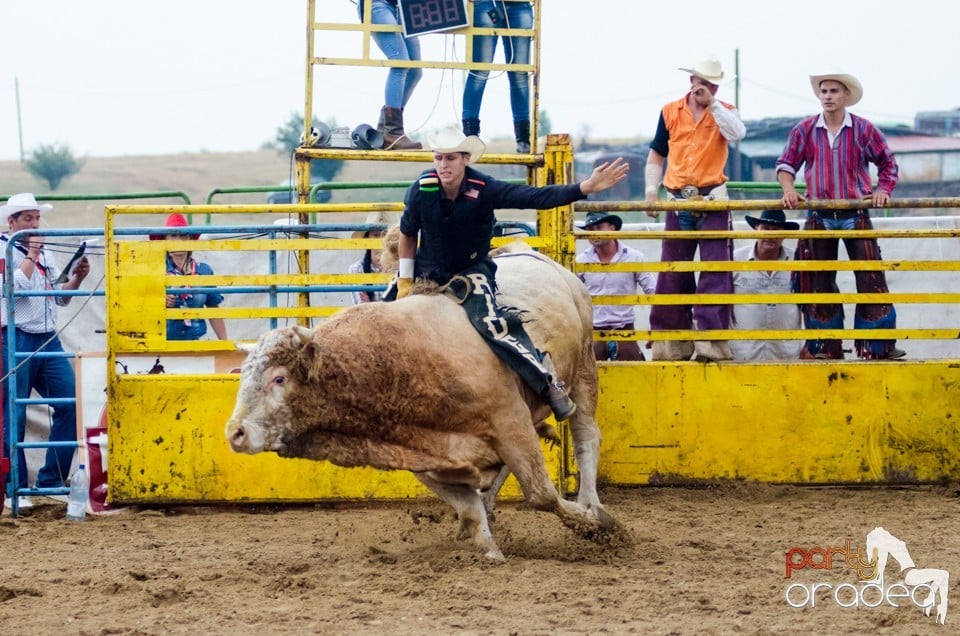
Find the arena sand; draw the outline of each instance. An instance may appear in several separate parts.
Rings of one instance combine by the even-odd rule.
[[[553,515],[533,512],[514,502],[499,503],[493,531],[507,559],[505,564],[490,563],[465,543],[455,541],[455,516],[445,505],[432,499],[387,503],[322,504],[293,507],[265,506],[143,508],[79,523],[65,521],[63,504],[39,505],[13,520],[6,511],[0,522],[0,624],[6,633],[53,634],[646,634],[734,634],[808,633],[825,634],[954,634],[960,615],[956,583],[960,578],[960,507],[955,486],[898,488],[816,488],[728,483],[698,488],[603,489],[601,497],[631,535],[631,544],[597,545],[576,538]],[[817,593],[815,607],[792,608],[784,597],[790,584],[859,584],[855,571],[837,556],[829,569],[797,569],[785,577],[785,554],[793,548],[863,547],[867,532],[880,525],[904,541],[918,567],[943,569],[952,574],[945,627],[901,599],[901,607],[839,607],[828,590]],[[893,561],[886,569],[886,586],[901,579]],[[794,603],[804,600],[801,589],[794,589]]]

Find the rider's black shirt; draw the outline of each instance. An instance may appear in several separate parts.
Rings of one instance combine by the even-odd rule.
[[[456,200],[444,199],[436,170],[427,170],[409,188],[405,197],[405,208],[399,227],[405,236],[416,237],[419,233],[421,238],[416,257],[415,276],[426,277],[444,285],[452,276],[481,260],[487,260],[496,217],[495,210],[499,208],[522,209],[549,209],[587,198],[581,192],[579,184],[536,187],[509,183],[487,176],[468,166]]]

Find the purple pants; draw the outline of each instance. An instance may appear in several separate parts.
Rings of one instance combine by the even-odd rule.
[[[726,329],[730,327],[731,305],[652,305],[650,315],[651,330],[695,329],[702,330]],[[657,279],[656,294],[716,294],[733,292],[732,271],[720,272],[699,272],[699,281],[695,272],[660,272]],[[728,239],[664,239],[662,243],[661,262],[676,261],[693,261],[699,246],[701,261],[732,261],[732,241]],[[701,213],[699,217],[693,212],[667,212],[665,230],[679,232],[695,227],[700,230],[728,230],[732,228],[730,211]]]

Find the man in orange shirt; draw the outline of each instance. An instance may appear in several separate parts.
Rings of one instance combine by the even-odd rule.
[[[690,74],[691,89],[684,97],[663,107],[646,165],[646,200],[658,201],[658,185],[662,177],[668,200],[727,200],[725,166],[728,154],[728,143],[742,140],[746,132],[735,106],[714,99],[721,81],[727,81],[719,61],[711,55],[701,59],[690,69],[680,68]],[[729,305],[652,305],[650,317],[651,330],[680,330],[693,328],[700,330],[727,329],[730,325],[731,310]],[[698,281],[694,272],[662,272],[658,275],[656,294],[733,293],[732,272],[700,272]],[[733,359],[728,341],[686,341],[654,341],[652,357],[656,360],[697,360],[708,361]],[[732,261],[732,241],[728,239],[663,239],[661,261],[692,261],[699,246],[701,261]],[[665,227],[666,231],[715,230],[731,230],[731,212],[710,212],[672,211],[667,213]],[[650,210],[649,215],[656,218],[658,213]]]

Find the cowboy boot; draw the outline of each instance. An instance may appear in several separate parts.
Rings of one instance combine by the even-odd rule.
[[[545,397],[554,415],[555,419],[559,422],[568,419],[576,412],[577,406],[568,395],[562,382],[553,381],[548,387]]]
[[[385,106],[381,109],[381,115],[378,124],[378,130],[382,135],[384,140],[383,149],[402,150],[422,150],[422,144],[412,141],[405,135],[403,119],[403,109]]]
[[[517,143],[516,153],[520,154],[528,154],[531,152],[530,135],[530,124],[529,120],[514,121],[515,138]]]
[[[462,128],[464,136],[479,136],[480,130],[480,122],[479,118],[462,119]]]
[[[381,110],[377,126],[377,130],[385,139],[386,131],[386,113],[387,107],[383,106]]]

